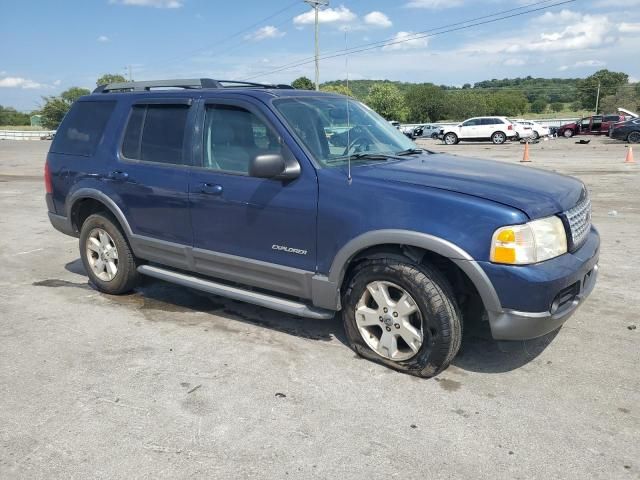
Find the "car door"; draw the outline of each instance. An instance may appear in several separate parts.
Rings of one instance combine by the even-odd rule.
[[[490,139],[494,132],[499,129],[504,130],[499,124],[503,123],[499,119],[490,117],[488,118],[481,118],[480,123],[479,132],[478,132],[482,139]]]
[[[196,112],[192,107],[193,98],[177,98],[149,98],[131,103],[123,114],[126,125],[116,160],[111,166],[107,179],[112,190],[119,200],[134,235],[132,239],[136,252],[145,258],[180,267],[187,267],[187,259],[180,245],[192,246],[192,232],[189,214],[189,182],[191,135]]]
[[[480,126],[481,122],[481,119],[469,119],[461,124],[460,129],[460,138],[470,139],[479,138],[482,136],[480,132],[481,128]]]
[[[200,104],[199,123],[202,127],[198,168],[194,168],[190,180],[190,201],[194,240],[193,256],[195,269],[205,274],[302,297],[308,296],[310,287],[310,274],[316,270],[316,227],[318,186],[315,171],[305,158],[300,161],[302,151],[286,146],[292,139],[273,115],[251,99],[216,98],[204,101]],[[300,175],[293,180],[264,179],[250,176],[248,170],[251,158],[265,154],[284,155],[291,162],[300,162]]]
[[[593,116],[591,120],[590,129],[589,133],[592,134],[598,134],[601,132],[601,128],[603,123],[603,117],[601,116]]]

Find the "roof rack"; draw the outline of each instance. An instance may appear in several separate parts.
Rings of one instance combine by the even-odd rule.
[[[276,84],[265,84],[228,80],[217,80],[206,78],[198,79],[176,79],[145,81],[117,82],[98,86],[92,93],[131,92],[139,92],[150,91],[153,89],[172,88],[193,89],[241,88],[283,89],[294,89],[290,85]]]

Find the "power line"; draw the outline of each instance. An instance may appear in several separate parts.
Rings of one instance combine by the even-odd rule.
[[[211,44],[184,53],[179,56],[175,56],[165,60],[163,60],[146,65],[149,66],[163,66],[176,60],[183,59],[185,56],[204,51],[214,46],[220,45],[248,32],[266,22],[276,17],[300,4],[299,0],[296,0],[272,14],[238,31]],[[215,53],[210,57],[212,58],[222,53],[227,53],[230,49],[224,49]],[[277,26],[279,26],[296,17],[288,18]],[[246,43],[247,39],[242,42],[241,43],[230,48],[234,48],[242,44]]]
[[[506,14],[511,12],[521,10],[533,6],[537,6],[558,0],[544,0],[529,4],[478,17],[437,27],[427,30],[415,33],[402,39],[404,41],[413,41],[415,36],[419,36],[426,33],[435,32],[442,29],[456,26],[479,20]],[[324,56],[336,53],[343,53],[347,54],[359,48],[364,47],[377,45],[378,46],[384,46],[388,43],[397,40],[393,37],[379,41],[358,45],[353,47],[325,52]],[[298,66],[302,62],[313,59],[315,57],[304,57],[302,58],[277,67],[278,69],[291,66]],[[260,74],[255,75],[259,76]]]
[[[389,40],[370,43],[350,48],[348,51],[340,50],[333,54],[328,54],[320,57],[324,60],[372,50],[387,46],[391,46],[425,38],[433,37],[482,25],[494,23],[499,21],[524,15],[575,2],[577,0],[566,0],[549,5],[539,6],[554,0],[543,0],[543,1],[489,15],[478,17],[465,21],[447,25],[428,30],[397,40]],[[286,64],[271,70],[259,73],[243,79],[245,81],[254,79],[258,77],[275,73],[311,63],[315,60],[305,60],[297,63]],[[504,15],[504,13],[525,9],[536,5],[538,7],[520,12]],[[478,21],[490,17],[498,17],[482,21]],[[454,28],[448,27],[458,26]]]

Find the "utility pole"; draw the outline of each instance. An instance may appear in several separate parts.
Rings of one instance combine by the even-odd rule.
[[[600,90],[601,86],[601,82],[599,80],[597,90],[596,104],[595,108],[595,112],[596,116],[598,114],[599,102]]]
[[[319,89],[319,11],[320,7],[329,6],[329,0],[303,0],[308,4],[314,8],[315,12],[315,88],[317,92]]]
[[[130,65],[128,65],[128,71],[129,81],[130,81],[134,80],[132,78],[132,66]]]

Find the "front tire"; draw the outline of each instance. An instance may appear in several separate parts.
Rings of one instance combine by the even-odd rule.
[[[574,133],[572,129],[568,129],[563,132],[563,136],[566,138],[570,138],[573,137]]]
[[[89,216],[82,224],[79,243],[82,262],[91,282],[95,285],[98,290],[108,294],[117,295],[129,292],[135,287],[139,279],[136,260],[127,241],[116,222],[110,215],[100,213]]]
[[[536,131],[534,131],[533,136],[532,136],[534,140],[538,140],[540,138],[540,134]]]
[[[491,138],[491,142],[492,140],[493,144],[500,145],[505,143],[507,139],[506,135],[503,132],[499,131],[492,134]]]
[[[640,132],[632,132],[628,135],[628,139],[627,139],[629,143],[640,143]]]
[[[452,132],[446,133],[443,139],[445,144],[450,145],[454,145],[458,143],[458,138],[456,134]]]
[[[461,315],[449,283],[438,271],[428,266],[388,259],[378,259],[364,262],[356,267],[345,288],[342,299],[342,315],[346,334],[350,347],[362,357],[405,373],[427,378],[436,375],[448,367],[460,348],[462,332]]]

